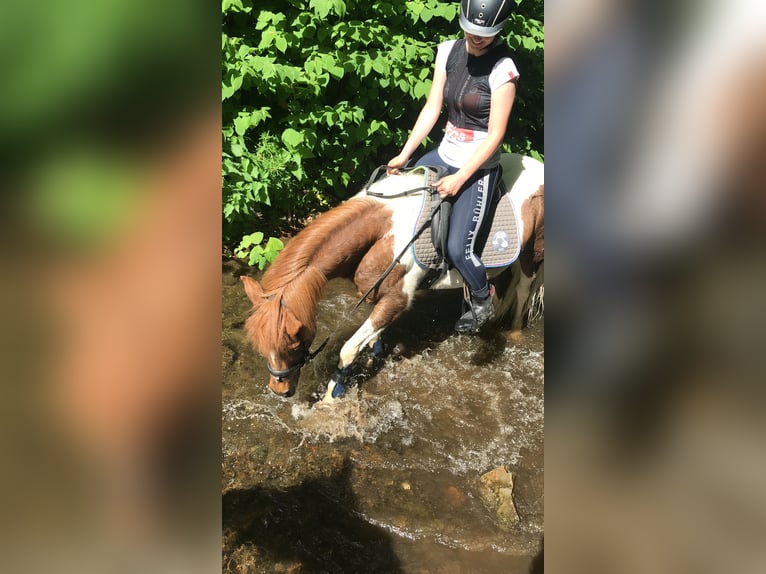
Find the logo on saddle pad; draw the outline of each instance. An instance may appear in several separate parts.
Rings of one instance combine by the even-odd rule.
[[[491,242],[492,247],[494,251],[499,253],[504,251],[510,247],[510,240],[507,233],[504,231],[497,231],[493,236]]]

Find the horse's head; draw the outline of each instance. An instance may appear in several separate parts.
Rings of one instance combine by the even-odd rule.
[[[310,357],[309,349],[314,337],[313,330],[301,321],[280,292],[266,293],[258,282],[246,276],[241,276],[248,297],[253,304],[253,310],[245,325],[247,335],[252,344],[267,361],[267,367],[270,373],[269,386],[272,391],[281,396],[288,397],[293,395],[296,389],[301,369]]]

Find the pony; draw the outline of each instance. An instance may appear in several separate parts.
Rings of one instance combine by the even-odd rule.
[[[379,193],[370,196],[364,189],[345,202],[319,216],[292,239],[266,271],[260,283],[244,274],[241,278],[246,294],[253,306],[245,324],[246,335],[253,346],[267,361],[270,389],[279,396],[289,397],[295,393],[301,369],[320,349],[310,352],[316,333],[317,305],[325,283],[334,278],[350,278],[372,306],[369,316],[341,348],[338,367],[328,384],[322,401],[330,402],[344,393],[344,382],[361,350],[370,345],[376,353],[381,333],[411,305],[427,273],[407,247],[412,239],[423,198],[422,194],[390,193],[418,188],[424,183],[421,175],[391,175],[372,185]],[[511,198],[519,225],[520,247],[518,258],[503,268],[487,270],[496,287],[496,320],[514,309],[511,321],[511,335],[518,340],[523,326],[524,312],[533,282],[544,261],[544,171],[542,162],[519,154],[502,154],[503,186]],[[461,287],[462,279],[453,269],[429,288],[441,289]]]

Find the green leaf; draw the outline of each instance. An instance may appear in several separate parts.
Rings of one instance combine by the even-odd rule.
[[[390,70],[390,66],[387,60],[382,55],[372,61],[372,66],[374,70],[380,74],[384,75],[388,74]]]
[[[297,148],[303,141],[304,137],[302,133],[297,131],[292,128],[287,128],[282,134],[282,141],[288,148],[293,149]]]
[[[344,70],[342,67],[338,66],[332,66],[327,68],[328,73],[337,79],[341,79],[344,75]]]
[[[244,237],[243,238],[240,244],[240,247],[246,247],[254,245],[259,245],[263,241],[264,235],[261,231],[257,231],[253,233]]]
[[[448,4],[438,4],[433,10],[433,14],[451,22],[456,18],[458,11],[458,7],[457,3],[450,3]],[[523,0],[516,0],[517,5]]]
[[[260,269],[263,269],[262,263],[264,262],[263,255],[263,249],[259,246],[254,246],[250,253],[249,261],[249,265],[253,266],[257,263]]]
[[[265,253],[268,258],[273,261],[276,256],[284,247],[283,242],[279,239],[274,237],[270,237],[268,241],[264,250]]]
[[[255,110],[251,113],[250,120],[250,126],[256,126],[271,117],[270,111],[270,107],[262,107],[261,109]]]
[[[279,35],[281,36],[276,36],[275,40],[275,44],[277,48],[280,52],[285,53],[287,48],[287,41],[283,35]]]
[[[422,3],[418,2],[407,2],[406,5],[411,18],[414,23],[416,23],[425,7]]]
[[[269,28],[262,33],[260,42],[257,47],[257,51],[265,51],[274,41],[276,37],[276,33],[273,28]]]
[[[238,12],[247,13],[251,12],[252,8],[251,6],[244,6],[242,0],[222,0],[222,13],[233,12]]]
[[[416,83],[413,87],[413,93],[415,97],[419,99],[427,96],[430,90],[431,81],[427,82],[420,82]]]
[[[251,124],[249,115],[241,115],[234,119],[234,124],[236,133],[240,136],[244,135]]]
[[[310,0],[309,5],[322,19],[326,18],[333,7],[333,0]]]
[[[222,100],[225,100],[229,98],[241,88],[243,81],[243,76],[241,75],[231,77],[231,81],[230,86],[222,85]]]

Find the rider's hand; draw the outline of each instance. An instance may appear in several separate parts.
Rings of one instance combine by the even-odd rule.
[[[409,158],[409,157],[399,154],[388,162],[387,167],[387,174],[390,175],[399,173],[400,168],[403,168],[406,164]]]
[[[459,193],[462,186],[465,183],[462,177],[456,174],[452,174],[445,177],[436,182],[434,185],[440,197],[443,198],[455,196]]]

